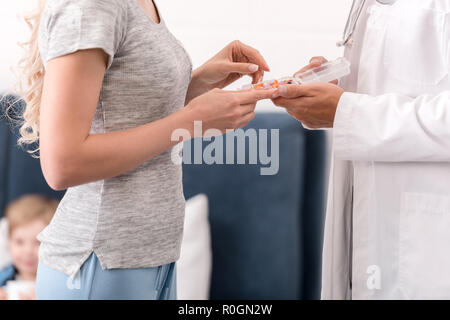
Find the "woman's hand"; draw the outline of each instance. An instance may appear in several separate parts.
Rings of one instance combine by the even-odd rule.
[[[233,41],[217,54],[200,67],[194,71],[193,77],[188,90],[186,103],[198,96],[215,88],[221,89],[229,85],[245,75],[250,75],[252,78],[252,83],[256,83],[262,80],[265,71],[271,71],[263,57],[257,50],[238,41]]]
[[[192,100],[184,110],[190,114],[189,118],[192,124],[196,121],[201,121],[203,132],[209,129],[216,129],[222,133],[226,132],[227,129],[237,129],[246,126],[255,116],[254,112],[257,101],[265,99],[271,99],[278,96],[277,89],[267,90],[254,90],[232,91],[226,91],[219,89],[214,89]],[[191,136],[194,136],[196,132],[192,125],[191,130]]]

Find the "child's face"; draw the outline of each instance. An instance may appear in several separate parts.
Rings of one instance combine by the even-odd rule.
[[[9,247],[14,266],[15,266],[19,273],[33,274],[37,274],[38,256],[39,242],[36,238],[39,233],[45,228],[44,222],[40,220],[35,220],[27,224],[14,228],[9,237]]]

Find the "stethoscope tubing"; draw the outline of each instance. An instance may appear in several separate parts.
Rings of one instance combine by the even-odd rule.
[[[348,46],[352,44],[352,38],[363,9],[366,3],[366,0],[357,0],[353,0],[351,8],[348,16],[343,35],[342,40],[337,43],[338,46]],[[379,3],[383,5],[391,5],[398,0],[375,0]],[[358,1],[361,1],[358,8],[355,12],[356,5]],[[355,13],[356,17],[352,24],[352,18]]]

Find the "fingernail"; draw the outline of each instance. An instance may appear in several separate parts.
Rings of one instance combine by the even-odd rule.
[[[310,62],[311,64],[320,63],[320,60],[316,59],[312,59]]]
[[[280,97],[278,90],[277,92],[276,92],[272,95],[272,99],[276,99],[276,98]]]
[[[255,72],[259,70],[259,66],[254,64],[251,64],[249,67],[249,71],[251,72]]]
[[[279,87],[278,90],[279,95],[282,96],[286,94],[287,92],[287,87],[284,85],[283,85]]]

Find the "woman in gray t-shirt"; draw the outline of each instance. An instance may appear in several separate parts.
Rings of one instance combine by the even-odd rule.
[[[41,242],[37,283],[37,297],[43,299],[129,299],[160,299],[176,297],[174,263],[179,257],[183,227],[185,199],[183,195],[181,165],[172,161],[171,155],[181,147],[182,140],[171,141],[172,133],[177,129],[183,129],[193,137],[195,120],[202,121],[203,132],[209,129],[227,130],[243,127],[253,119],[255,105],[258,100],[277,97],[277,90],[237,92],[221,90],[244,74],[252,75],[253,83],[261,79],[268,66],[257,51],[239,42],[233,42],[211,59],[193,72],[190,60],[183,47],[168,30],[151,0],[48,0],[42,2],[38,13],[29,18],[33,30],[28,53],[22,63],[28,85],[24,98],[27,104],[19,143],[30,144],[38,141],[43,173],[50,186],[57,191],[68,188],[51,223],[38,237]]]

